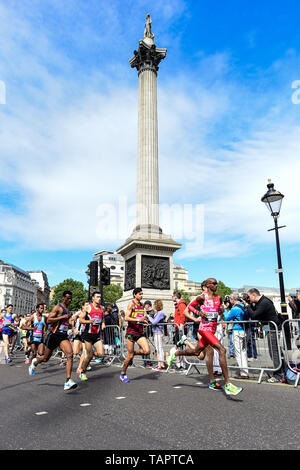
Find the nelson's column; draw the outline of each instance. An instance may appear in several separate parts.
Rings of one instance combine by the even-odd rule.
[[[155,46],[154,35],[151,30],[151,17],[147,13],[144,34],[144,38],[139,41],[139,48],[134,53],[134,57],[129,61],[132,68],[136,68],[138,72],[139,84],[138,111],[138,147],[137,170],[137,196],[136,227],[131,235],[117,251],[124,257],[125,265],[124,294],[118,302],[119,308],[126,309],[128,303],[132,298],[132,290],[136,287],[141,287],[144,292],[144,300],[148,299],[152,301],[159,298],[163,301],[165,313],[171,313],[174,309],[172,300],[173,286],[173,253],[182,246],[165,234],[159,226],[159,186],[158,163],[158,132],[157,109],[157,74],[161,60],[166,57],[167,50]]]

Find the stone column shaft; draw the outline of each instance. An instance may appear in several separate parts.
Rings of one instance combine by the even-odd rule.
[[[156,72],[151,68],[142,70],[139,74],[139,97],[138,120],[138,158],[137,181],[137,219],[136,224],[142,229],[146,226],[154,226],[158,228],[159,224],[159,190],[158,183],[159,179],[158,172],[158,147],[157,114],[157,81]]]

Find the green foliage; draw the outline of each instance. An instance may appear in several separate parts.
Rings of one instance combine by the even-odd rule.
[[[231,288],[226,286],[222,281],[218,281],[218,286],[216,294],[217,293],[223,300],[225,296],[230,294],[232,293],[232,289]]]
[[[70,311],[76,311],[80,309],[83,301],[88,299],[88,291],[84,287],[83,283],[75,280],[71,278],[67,278],[56,286],[54,290],[54,295],[50,306],[51,310],[55,304],[62,302],[62,295],[63,291],[67,290],[71,291],[73,295],[72,297],[72,301],[69,308]]]
[[[118,285],[114,284],[110,284],[112,285],[103,286],[103,298],[105,303],[114,303],[119,299],[122,297],[123,293],[122,288]]]
[[[181,294],[181,299],[183,299],[187,304],[191,302],[191,298],[192,296],[191,294],[187,292],[182,289],[180,290],[176,290],[176,292],[180,292]]]

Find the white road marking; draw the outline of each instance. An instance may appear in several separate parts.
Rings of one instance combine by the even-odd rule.
[[[84,403],[80,404],[81,407],[85,407],[90,406],[92,405],[89,403]]]
[[[122,396],[118,397],[114,397],[118,400],[124,399],[127,397],[123,397]]]
[[[183,387],[179,386],[175,386],[172,388],[177,389],[181,389]]]
[[[48,412],[44,411],[40,412],[36,412],[35,414],[39,416],[42,415],[48,414]]]
[[[148,391],[149,394],[153,394],[158,392],[157,391]]]

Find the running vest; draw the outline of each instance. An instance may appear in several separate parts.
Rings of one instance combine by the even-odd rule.
[[[205,311],[206,313],[206,318],[201,317],[203,318],[199,324],[199,330],[204,327],[209,325],[207,324],[212,323],[217,323],[217,321],[219,313],[219,309],[221,305],[220,297],[217,295],[213,297],[213,299],[209,298],[208,294],[206,293],[204,294],[205,298],[204,302],[200,308],[201,311]]]
[[[143,323],[135,322],[128,321],[127,334],[138,335],[143,335]],[[143,304],[137,304],[134,299],[133,301],[134,305],[131,316],[134,318],[140,318],[144,316],[144,308]]]
[[[33,325],[34,330],[32,332],[31,340],[37,342],[42,342],[45,323],[44,315],[42,315],[42,319],[40,321],[37,319],[37,315],[35,312],[34,317]]]
[[[86,319],[88,320],[92,320],[93,318],[94,322],[91,324],[86,324],[85,332],[90,334],[94,334],[98,335],[100,333],[102,321],[103,321],[103,312],[100,306],[96,308],[95,308],[93,304],[90,304],[91,308],[91,311],[86,315]]]
[[[14,329],[13,327],[14,319],[12,318],[13,314],[12,313],[10,314],[5,313],[3,317],[2,326],[2,333],[5,334],[11,334]]]
[[[52,327],[51,330],[52,333],[56,333],[63,334],[67,336],[68,329],[70,328],[69,321],[68,319],[64,319],[62,320],[58,320],[55,325],[55,326]],[[57,304],[63,309],[63,315],[67,315],[68,313],[66,309],[61,304]]]

